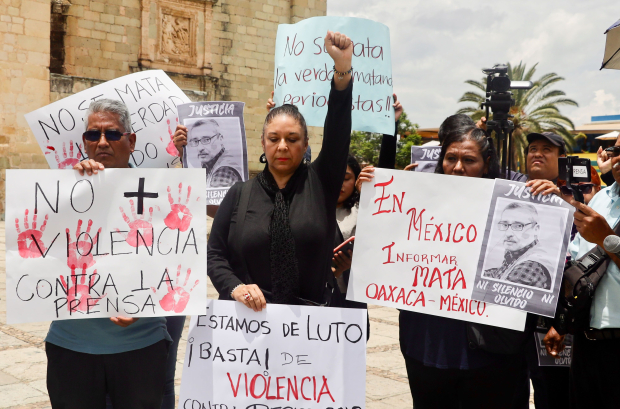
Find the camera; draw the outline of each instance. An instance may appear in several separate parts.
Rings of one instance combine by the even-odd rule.
[[[511,81],[508,75],[508,66],[503,64],[496,64],[494,67],[481,70],[487,77],[486,97],[485,101],[481,105],[481,109],[486,109],[487,125],[487,133],[495,132],[499,152],[502,145],[502,159],[501,168],[507,178],[510,172],[510,160],[511,156],[509,139],[514,129],[514,123],[509,119],[513,117],[510,113],[511,107],[515,105],[515,101],[511,89],[531,89],[534,84],[530,81]],[[493,114],[493,120],[489,120],[489,109]]]
[[[578,183],[591,181],[591,171],[590,160],[586,158],[580,158],[577,156],[558,157],[559,179],[566,180],[566,186],[572,193],[574,199],[584,204],[584,199],[583,194],[578,187]]]

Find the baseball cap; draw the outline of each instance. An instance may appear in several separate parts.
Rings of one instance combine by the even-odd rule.
[[[535,141],[535,140],[544,139],[548,140],[552,144],[561,148],[561,152],[565,150],[565,143],[563,138],[559,135],[555,133],[551,132],[543,132],[541,133],[531,133],[527,135],[528,145]]]

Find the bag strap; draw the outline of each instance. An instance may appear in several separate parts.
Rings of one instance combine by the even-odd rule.
[[[575,294],[578,287],[582,288],[585,287],[587,292],[590,296],[593,296],[597,285],[600,280],[606,272],[608,266],[611,261],[611,259],[604,249],[597,245],[591,250],[578,259],[573,262],[572,265],[577,265],[582,272],[583,270],[583,275],[580,279],[576,281],[573,287],[573,294]],[[620,221],[614,228],[614,233],[620,236]]]

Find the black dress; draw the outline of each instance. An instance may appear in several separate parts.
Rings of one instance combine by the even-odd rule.
[[[332,83],[321,151],[316,160],[305,168],[297,177],[289,182],[295,184],[289,198],[290,204],[289,221],[294,238],[300,278],[300,298],[321,303],[325,286],[331,270],[331,264],[336,225],[336,205],[346,170],[351,128],[352,80],[344,91],[337,91]],[[264,291],[271,292],[270,243],[269,227],[275,199],[257,183],[253,182],[241,237],[236,237],[234,226],[239,217],[237,213],[243,183],[237,183],[228,192],[222,202],[214,220],[208,244],[208,274],[221,299],[230,299],[231,290],[239,284],[255,284]],[[245,258],[248,276],[245,276],[241,257]]]

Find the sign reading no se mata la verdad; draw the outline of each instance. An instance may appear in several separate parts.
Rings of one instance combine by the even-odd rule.
[[[262,312],[255,312],[239,302],[210,300],[205,314],[192,317],[184,362],[179,407],[192,408],[245,408],[256,409],[279,408],[340,408],[363,409],[365,405],[366,363],[366,311],[361,309],[349,309],[269,304]]]
[[[119,316],[142,317],[197,314],[204,311],[206,304],[206,253],[205,184],[204,171],[196,169],[107,169],[92,176],[81,176],[74,170],[7,170],[6,244],[7,304],[7,322],[12,323]]]
[[[392,72],[389,30],[387,26],[367,19],[338,17],[314,17],[295,24],[280,24],[278,28],[275,51],[274,100],[277,106],[284,104],[292,104],[297,106],[310,126],[323,126],[326,116],[334,64],[324,45],[324,39],[328,30],[341,32],[351,38],[353,42],[352,77],[354,82],[353,89],[352,126],[354,130],[392,134],[394,130],[394,120],[392,88]]]
[[[51,169],[70,169],[77,163],[87,157],[82,142],[82,135],[85,130],[84,115],[91,102],[104,98],[123,101],[129,109],[132,129],[136,136],[136,148],[129,160],[135,167],[156,168],[175,167],[180,161],[177,150],[172,141],[178,120],[177,106],[190,101],[180,88],[161,70],[148,70],[134,73],[111,80],[62,99],[25,115],[26,120],[45,156]]]

